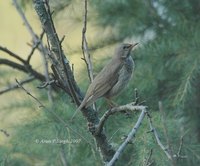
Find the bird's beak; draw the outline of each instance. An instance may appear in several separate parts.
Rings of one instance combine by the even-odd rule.
[[[131,44],[130,49],[131,49],[140,43],[134,43],[136,44]]]

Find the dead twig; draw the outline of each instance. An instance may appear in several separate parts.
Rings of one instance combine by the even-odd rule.
[[[180,142],[177,154],[174,154],[173,157],[177,159],[184,159],[188,157],[185,155],[181,155],[181,153],[183,145],[183,140],[184,134],[182,137],[181,135]]]
[[[3,94],[12,90],[18,89],[19,88],[18,84],[13,84],[11,85],[10,85],[7,87],[1,90],[0,91],[0,95]],[[21,86],[22,85],[30,82],[36,79],[35,78],[35,77],[32,76],[32,77],[26,79],[22,81],[20,81]]]
[[[60,45],[61,45],[65,38],[65,34],[61,39],[60,41]]]
[[[42,85],[36,87],[39,89],[42,89],[48,87],[46,86],[51,85],[55,83],[56,84],[59,82],[56,80],[52,80],[48,82],[46,82]]]
[[[113,166],[118,159],[119,157],[122,153],[125,148],[129,142],[131,142],[135,136],[135,135],[143,120],[147,111],[146,112],[146,108],[144,105],[143,107],[139,107],[141,108],[137,110],[141,110],[141,113],[135,125],[132,129],[131,132],[130,132],[125,140],[120,146],[116,152],[113,157],[106,165],[107,166]],[[132,107],[131,111],[132,110],[135,110],[136,108],[137,107]]]
[[[39,99],[38,99],[34,96],[27,90],[21,85],[23,84],[19,84],[21,83],[16,79],[15,80],[20,88],[23,90],[30,96],[39,104],[39,108],[43,107],[44,108],[46,107],[41,103]]]
[[[7,137],[11,136],[10,135],[6,130],[0,129],[0,133],[1,132]]]
[[[83,58],[82,58],[84,61],[86,65],[87,69],[88,75],[90,82],[92,82],[94,78],[93,71],[93,67],[91,59],[91,56],[89,52],[88,44],[86,36],[87,26],[87,16],[88,8],[88,4],[87,0],[84,0],[84,17],[83,22],[82,37],[82,50]],[[93,109],[96,110],[96,106],[94,102],[93,107]]]
[[[12,57],[20,61],[21,63],[26,64],[26,61],[20,57],[20,56],[15,53],[11,51],[5,47],[0,46],[0,50],[6,53]]]
[[[91,61],[91,57],[89,51],[88,45],[86,37],[87,25],[87,9],[88,11],[87,6],[88,8],[87,4],[87,0],[84,0],[84,22],[82,32],[82,48],[83,58],[82,58],[85,62],[87,67],[88,75],[88,76],[90,80],[90,82],[92,82],[94,78],[93,77],[93,66]]]
[[[147,111],[147,117],[149,124],[150,128],[150,132],[152,132],[153,133],[157,143],[164,152],[166,155],[168,159],[172,160],[172,157],[168,150],[169,149],[165,147],[162,143],[155,128],[153,127],[153,123],[150,115]]]
[[[0,65],[6,65],[12,68],[14,68],[25,73],[31,74],[33,76],[37,79],[41,81],[45,81],[45,79],[44,75],[43,75],[35,70],[31,68],[33,67],[30,66],[22,65],[7,59],[1,59],[0,57]]]
[[[173,155],[173,151],[171,142],[168,136],[168,131],[166,123],[166,121],[165,117],[166,117],[165,113],[163,109],[163,106],[161,101],[159,101],[158,104],[159,110],[161,114],[164,131],[164,134],[166,139],[168,150],[169,153],[171,157],[171,162],[173,166],[177,165],[176,164],[175,162],[176,162],[174,159]]]
[[[61,148],[60,155],[61,161],[63,166],[67,166],[68,164],[67,165],[67,160],[66,156],[67,156],[65,152],[64,146],[65,145],[61,144]]]
[[[153,149],[150,149],[150,151],[148,157],[146,158],[144,163],[143,166],[151,166],[153,163],[153,161],[151,161],[152,153],[153,155]]]
[[[26,60],[29,65],[31,58],[34,53],[37,48],[38,50],[38,48],[40,45],[43,37],[45,33],[43,29],[43,32],[41,34],[39,39],[37,39],[37,43],[36,41],[32,47],[32,49],[28,56],[27,60]]]
[[[137,88],[134,89],[135,101],[135,105],[138,105],[139,103],[139,97]]]
[[[50,81],[48,67],[48,62],[46,56],[48,52],[48,51],[44,45],[42,41],[42,38],[44,34],[44,29],[42,33],[39,38],[38,36],[33,30],[33,29],[27,19],[24,13],[20,7],[16,0],[13,0],[13,3],[18,12],[24,23],[27,28],[28,32],[31,34],[33,43],[33,47],[29,55],[26,62],[29,64],[31,58],[36,48],[37,49],[40,51],[42,58],[44,69],[44,75],[47,83],[48,82]],[[48,98],[50,103],[54,102],[53,101],[51,92],[52,90],[51,86],[49,86],[48,89]]]

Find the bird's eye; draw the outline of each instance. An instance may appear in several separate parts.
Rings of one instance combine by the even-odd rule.
[[[123,46],[124,51],[126,49],[130,49],[128,48],[132,45],[127,45]]]
[[[123,49],[127,49],[128,47],[127,46],[123,46]]]

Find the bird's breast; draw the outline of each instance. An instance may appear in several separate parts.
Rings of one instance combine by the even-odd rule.
[[[134,62],[131,56],[129,56],[124,62],[124,66],[123,67],[124,69],[122,70],[126,70],[128,72],[132,73],[135,65],[134,66]]]
[[[119,72],[119,78],[118,80],[119,84],[127,85],[127,84],[131,77],[133,72],[134,67],[134,63],[132,58],[131,56],[124,61],[124,65],[123,66]]]
[[[133,71],[134,67],[134,63],[132,57],[130,57],[126,59],[123,63],[124,63],[122,67],[119,71],[118,75],[118,79],[116,83],[113,87],[107,94],[106,96],[109,98],[110,97],[117,95],[128,83],[131,78]]]

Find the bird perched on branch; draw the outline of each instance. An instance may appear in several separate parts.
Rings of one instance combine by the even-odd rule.
[[[139,43],[134,43],[136,44],[121,44],[116,50],[114,55],[110,61],[97,75],[89,86],[85,96],[83,100],[78,109],[79,110],[86,108],[92,104],[98,99],[102,97],[109,99],[114,96],[118,95],[121,91],[128,83],[131,78],[134,68],[134,62],[130,54],[131,50]]]

